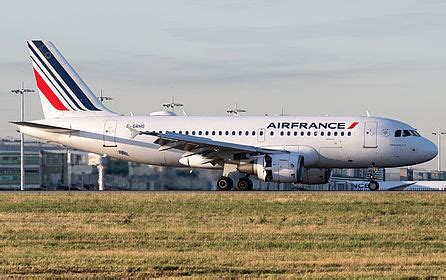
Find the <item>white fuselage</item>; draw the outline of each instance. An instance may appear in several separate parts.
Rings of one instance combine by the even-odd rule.
[[[204,117],[197,116],[118,116],[62,118],[38,120],[34,122],[72,129],[72,133],[57,133],[26,126],[20,126],[20,131],[26,134],[77,149],[120,159],[154,165],[181,167],[186,167],[180,161],[185,152],[180,150],[171,149],[159,152],[159,145],[154,143],[156,136],[142,135],[132,138],[130,128],[140,131],[173,132],[225,142],[301,153],[305,158],[305,167],[330,168],[364,168],[373,166],[384,167],[394,167],[418,164],[431,159],[437,155],[437,147],[426,138],[413,135],[396,137],[395,130],[415,130],[410,125],[394,120],[376,117],[339,117],[251,116]],[[222,166],[206,164],[202,168],[222,168]]]

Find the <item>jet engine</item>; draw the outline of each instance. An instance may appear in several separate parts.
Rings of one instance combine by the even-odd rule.
[[[258,156],[253,163],[242,163],[238,165],[238,170],[244,173],[256,175],[261,180],[268,182],[291,183],[297,183],[302,181],[304,174],[304,158],[302,155],[295,153],[281,153],[277,154],[273,154]]]
[[[306,168],[302,179],[300,183],[305,184],[325,184],[329,182],[331,177],[331,169],[325,168]]]

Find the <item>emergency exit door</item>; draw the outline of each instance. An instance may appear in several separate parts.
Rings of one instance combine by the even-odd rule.
[[[104,125],[103,140],[103,146],[106,147],[116,147],[116,133],[117,121],[115,120],[106,120]]]
[[[378,123],[374,121],[368,121],[370,122],[365,122],[364,135],[364,148],[377,148],[377,129]]]

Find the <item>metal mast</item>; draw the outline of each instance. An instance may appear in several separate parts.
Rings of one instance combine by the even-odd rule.
[[[20,140],[21,146],[20,144],[21,154],[21,161],[20,159],[21,164],[20,169],[21,167],[20,174],[20,187],[21,191],[25,191],[25,184],[24,179],[25,175],[24,164],[24,137],[23,133],[20,133],[21,141]],[[22,88],[16,89],[12,89],[11,92],[16,94],[20,94],[21,96],[21,122],[25,121],[24,120],[24,93],[31,93],[35,91],[31,89],[27,89],[24,87],[24,83],[22,80],[21,87]]]

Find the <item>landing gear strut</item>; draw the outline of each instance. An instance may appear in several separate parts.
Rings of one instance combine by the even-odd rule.
[[[253,189],[253,184],[252,180],[251,180],[247,177],[242,177],[244,178],[240,178],[236,185],[236,190],[243,191],[249,191]]]
[[[373,166],[371,171],[370,176],[368,187],[371,191],[377,191],[379,188],[379,184],[376,180],[375,175],[377,173],[378,169],[376,166]]]
[[[228,191],[232,189],[233,187],[233,181],[230,177],[222,176],[217,180],[217,184],[216,186],[218,191]]]

